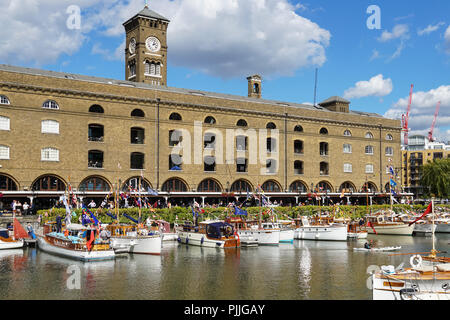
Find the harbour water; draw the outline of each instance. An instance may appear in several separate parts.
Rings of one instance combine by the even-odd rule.
[[[369,235],[368,240],[375,240],[378,246],[402,246],[401,251],[372,253],[353,251],[353,247],[362,247],[366,240],[355,240],[343,242],[295,240],[293,244],[234,249],[202,248],[164,241],[161,256],[131,255],[126,254],[112,261],[83,263],[45,253],[35,248],[0,251],[0,300],[111,300],[262,300],[372,300],[372,295],[367,282],[370,269],[388,265],[399,266],[403,261],[409,267],[409,256],[389,256],[394,253],[424,252],[431,250],[431,236],[391,236]],[[449,250],[450,234],[436,234],[436,249],[443,251]]]

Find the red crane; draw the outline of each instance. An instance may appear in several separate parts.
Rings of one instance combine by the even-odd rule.
[[[440,100],[437,104],[435,113],[434,118],[432,123],[431,128],[428,134],[428,139],[431,143],[432,142],[434,141],[433,136],[433,132],[435,125],[436,121],[440,106]]]
[[[413,90],[413,84],[411,84],[408,107],[407,108],[407,112],[406,116],[404,115],[402,115],[402,130],[404,133],[404,145],[408,145],[408,134],[409,130],[408,126],[409,120],[409,115],[411,107],[412,98]]]

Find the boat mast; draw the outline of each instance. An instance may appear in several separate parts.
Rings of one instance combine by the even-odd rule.
[[[139,217],[138,221],[140,224],[141,220],[141,184],[142,176],[143,174],[141,170],[141,176],[139,178],[139,187],[138,185],[139,191],[139,195],[138,193],[139,201]]]
[[[435,258],[436,257],[435,242],[435,238],[434,221],[435,217],[434,206],[434,197],[431,198],[432,210],[432,244],[431,257]]]

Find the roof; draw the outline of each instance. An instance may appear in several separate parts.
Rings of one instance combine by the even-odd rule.
[[[143,10],[142,10],[137,14],[133,17],[125,22],[124,25],[128,23],[130,20],[134,20],[137,17],[143,17],[153,19],[163,20],[169,22],[170,22],[170,20],[152,10],[149,9],[148,6],[145,6]]]
[[[341,97],[337,96],[333,96],[329,98],[318,104],[321,104],[319,105],[327,104],[335,102],[339,102],[343,103],[350,104],[350,101],[347,100]]]
[[[273,100],[261,99],[244,96],[240,96],[236,95],[210,92],[192,89],[187,89],[164,86],[153,85],[146,83],[128,81],[74,74],[38,69],[0,64],[0,71],[10,72],[63,79],[105,84],[131,87],[139,89],[156,90],[164,92],[169,92],[190,95],[202,96],[212,98],[224,99],[236,101],[250,102],[253,103],[283,106],[291,108],[299,108],[312,110],[316,110],[324,112],[333,112],[324,107],[317,105],[287,102]],[[384,117],[378,114],[374,113],[355,111],[350,110],[350,114],[384,118]],[[324,100],[327,101],[335,97]]]

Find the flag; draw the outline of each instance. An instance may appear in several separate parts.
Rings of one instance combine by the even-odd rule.
[[[63,204],[65,205],[66,213],[67,215],[67,213],[70,214],[71,212],[70,208],[67,201],[66,195],[64,193],[63,200]]]
[[[193,218],[196,218],[194,217],[199,215],[198,214],[194,209],[194,207],[191,207],[193,215]]]
[[[89,241],[86,242],[86,246],[89,252],[91,250],[92,244],[92,243],[95,239],[94,230],[91,230],[90,238]]]
[[[413,221],[414,222],[409,223],[409,227],[410,226],[420,220],[432,211],[432,202],[430,202],[430,203],[425,211],[420,217]]]
[[[150,195],[153,195],[158,196],[159,194],[157,191],[149,187],[148,186],[148,190],[147,190]]]
[[[377,234],[377,233],[373,225],[369,220],[367,224],[369,224],[367,225],[371,227],[375,234]]]
[[[397,184],[393,179],[390,179],[390,185],[394,187],[398,185]]]
[[[392,166],[389,166],[389,170],[391,174],[391,175],[395,175],[394,171]]]
[[[90,214],[91,218],[95,225],[98,225],[99,223],[98,219],[95,216],[87,207],[85,207],[84,203],[83,205],[83,209],[85,210]]]
[[[235,210],[234,214],[237,215],[243,215],[247,216],[248,214],[246,213],[248,212],[235,206]]]

